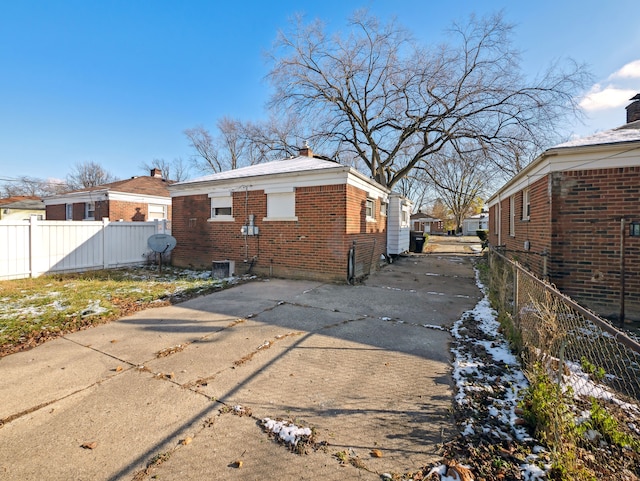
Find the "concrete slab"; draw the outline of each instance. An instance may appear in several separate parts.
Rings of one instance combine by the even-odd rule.
[[[45,479],[50,480],[112,480],[129,479],[155,455],[173,449],[181,439],[200,429],[203,419],[216,413],[216,404],[201,396],[195,395],[166,380],[154,379],[149,373],[130,370],[86,389],[5,425],[0,432],[0,472],[3,480]],[[96,442],[95,449],[82,448],[83,444]]]
[[[0,426],[0,478],[5,479],[133,479],[148,479],[154,472],[163,479],[378,479],[379,473],[411,471],[436,457],[437,445],[454,431],[448,412],[452,399],[447,331],[434,329],[431,325],[449,326],[480,297],[468,258],[421,255],[402,258],[357,286],[326,285],[315,282],[280,280],[251,282],[180,304],[141,312],[113,323],[90,329],[1,360],[0,403],[12,417]],[[263,417],[295,419],[316,429],[318,440],[328,443],[327,449],[298,457],[270,440],[257,423]],[[224,403],[245,405],[253,410],[253,418],[241,418],[219,412]],[[333,455],[340,450],[358,457],[361,468],[342,466]],[[82,449],[81,443],[97,441],[96,449]],[[181,447],[179,439],[191,436],[194,442]],[[230,468],[230,463],[243,458],[243,468]],[[166,461],[143,472],[149,463],[159,459]],[[375,459],[368,453],[378,448],[384,456]]]
[[[111,377],[116,374],[115,370],[121,363],[109,356],[95,351],[89,351],[81,346],[62,337],[44,344],[36,349],[17,353],[0,359],[0,420],[4,420],[49,404]]]
[[[305,455],[295,454],[268,438],[259,426],[255,418],[235,416],[231,414],[226,414],[217,417],[214,423],[197,434],[192,443],[175,451],[166,462],[150,470],[149,476],[164,480],[223,479],[227,481],[254,481],[294,479],[302,481],[309,480],[342,481],[346,479],[353,480],[373,481],[381,479],[379,475],[355,467],[349,464],[341,464],[331,455],[339,451],[338,447],[330,446],[323,450]],[[242,467],[237,467],[236,461],[242,461]]]
[[[133,365],[140,365],[151,359],[155,358],[156,353],[179,344],[191,343],[214,332],[221,330],[238,318],[225,314],[212,313],[191,308],[186,303],[178,306],[169,306],[146,310],[94,329],[69,334],[65,337],[77,343],[108,354],[120,360],[125,361]]]

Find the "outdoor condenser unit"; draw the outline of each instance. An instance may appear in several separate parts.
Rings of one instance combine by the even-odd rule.
[[[221,261],[212,261],[212,277],[216,279],[223,279],[231,277],[235,274],[235,262],[231,260],[225,260]]]

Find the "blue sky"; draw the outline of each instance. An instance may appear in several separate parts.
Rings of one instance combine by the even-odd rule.
[[[444,41],[444,31],[455,20],[465,21],[470,14],[484,15],[503,10],[506,20],[515,25],[515,46],[522,51],[522,67],[532,77],[553,61],[567,57],[589,64],[595,82],[583,104],[588,117],[585,124],[566,125],[567,134],[585,135],[624,124],[624,108],[631,96],[640,91],[640,29],[637,24],[637,3],[629,0],[591,1],[539,0],[535,2],[503,1],[351,0],[242,2],[144,0],[48,1],[4,1],[0,6],[0,179],[25,175],[43,178],[63,178],[77,164],[93,160],[119,178],[143,174],[139,164],[158,158],[187,160],[192,153],[182,130],[200,125],[213,130],[217,119],[223,116],[256,121],[265,117],[264,105],[269,96],[269,87],[264,78],[268,70],[264,56],[281,28],[286,28],[288,18],[296,12],[319,18],[339,29],[354,10],[365,7],[382,19],[394,16],[426,44]]]

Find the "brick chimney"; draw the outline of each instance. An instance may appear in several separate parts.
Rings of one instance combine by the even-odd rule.
[[[313,153],[308,144],[306,141],[304,147],[299,148],[299,156],[304,157],[313,157]]]
[[[158,168],[152,168],[150,172],[150,176],[153,177],[158,178],[162,178],[162,171]]]
[[[633,122],[639,120],[640,120],[640,94],[636,94],[635,96],[631,98],[633,102],[626,107],[627,117],[627,123]]]

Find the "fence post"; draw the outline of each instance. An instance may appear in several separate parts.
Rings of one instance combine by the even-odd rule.
[[[625,297],[626,293],[625,276],[626,276],[625,269],[625,217],[621,218],[620,231],[620,299],[619,322],[619,326],[623,327],[625,319]]]
[[[514,272],[514,279],[513,288],[514,292],[513,297],[513,315],[514,319],[517,317],[519,308],[518,309],[519,301],[519,272],[517,268],[513,268]]]
[[[34,260],[35,253],[39,251],[36,243],[38,236],[35,230],[37,229],[38,219],[37,215],[31,215],[29,222],[29,274],[31,278],[37,277],[39,275],[35,259]]]
[[[102,254],[103,268],[107,270],[109,263],[107,257],[108,257],[107,244],[107,227],[109,223],[109,218],[105,217],[102,220]]]

